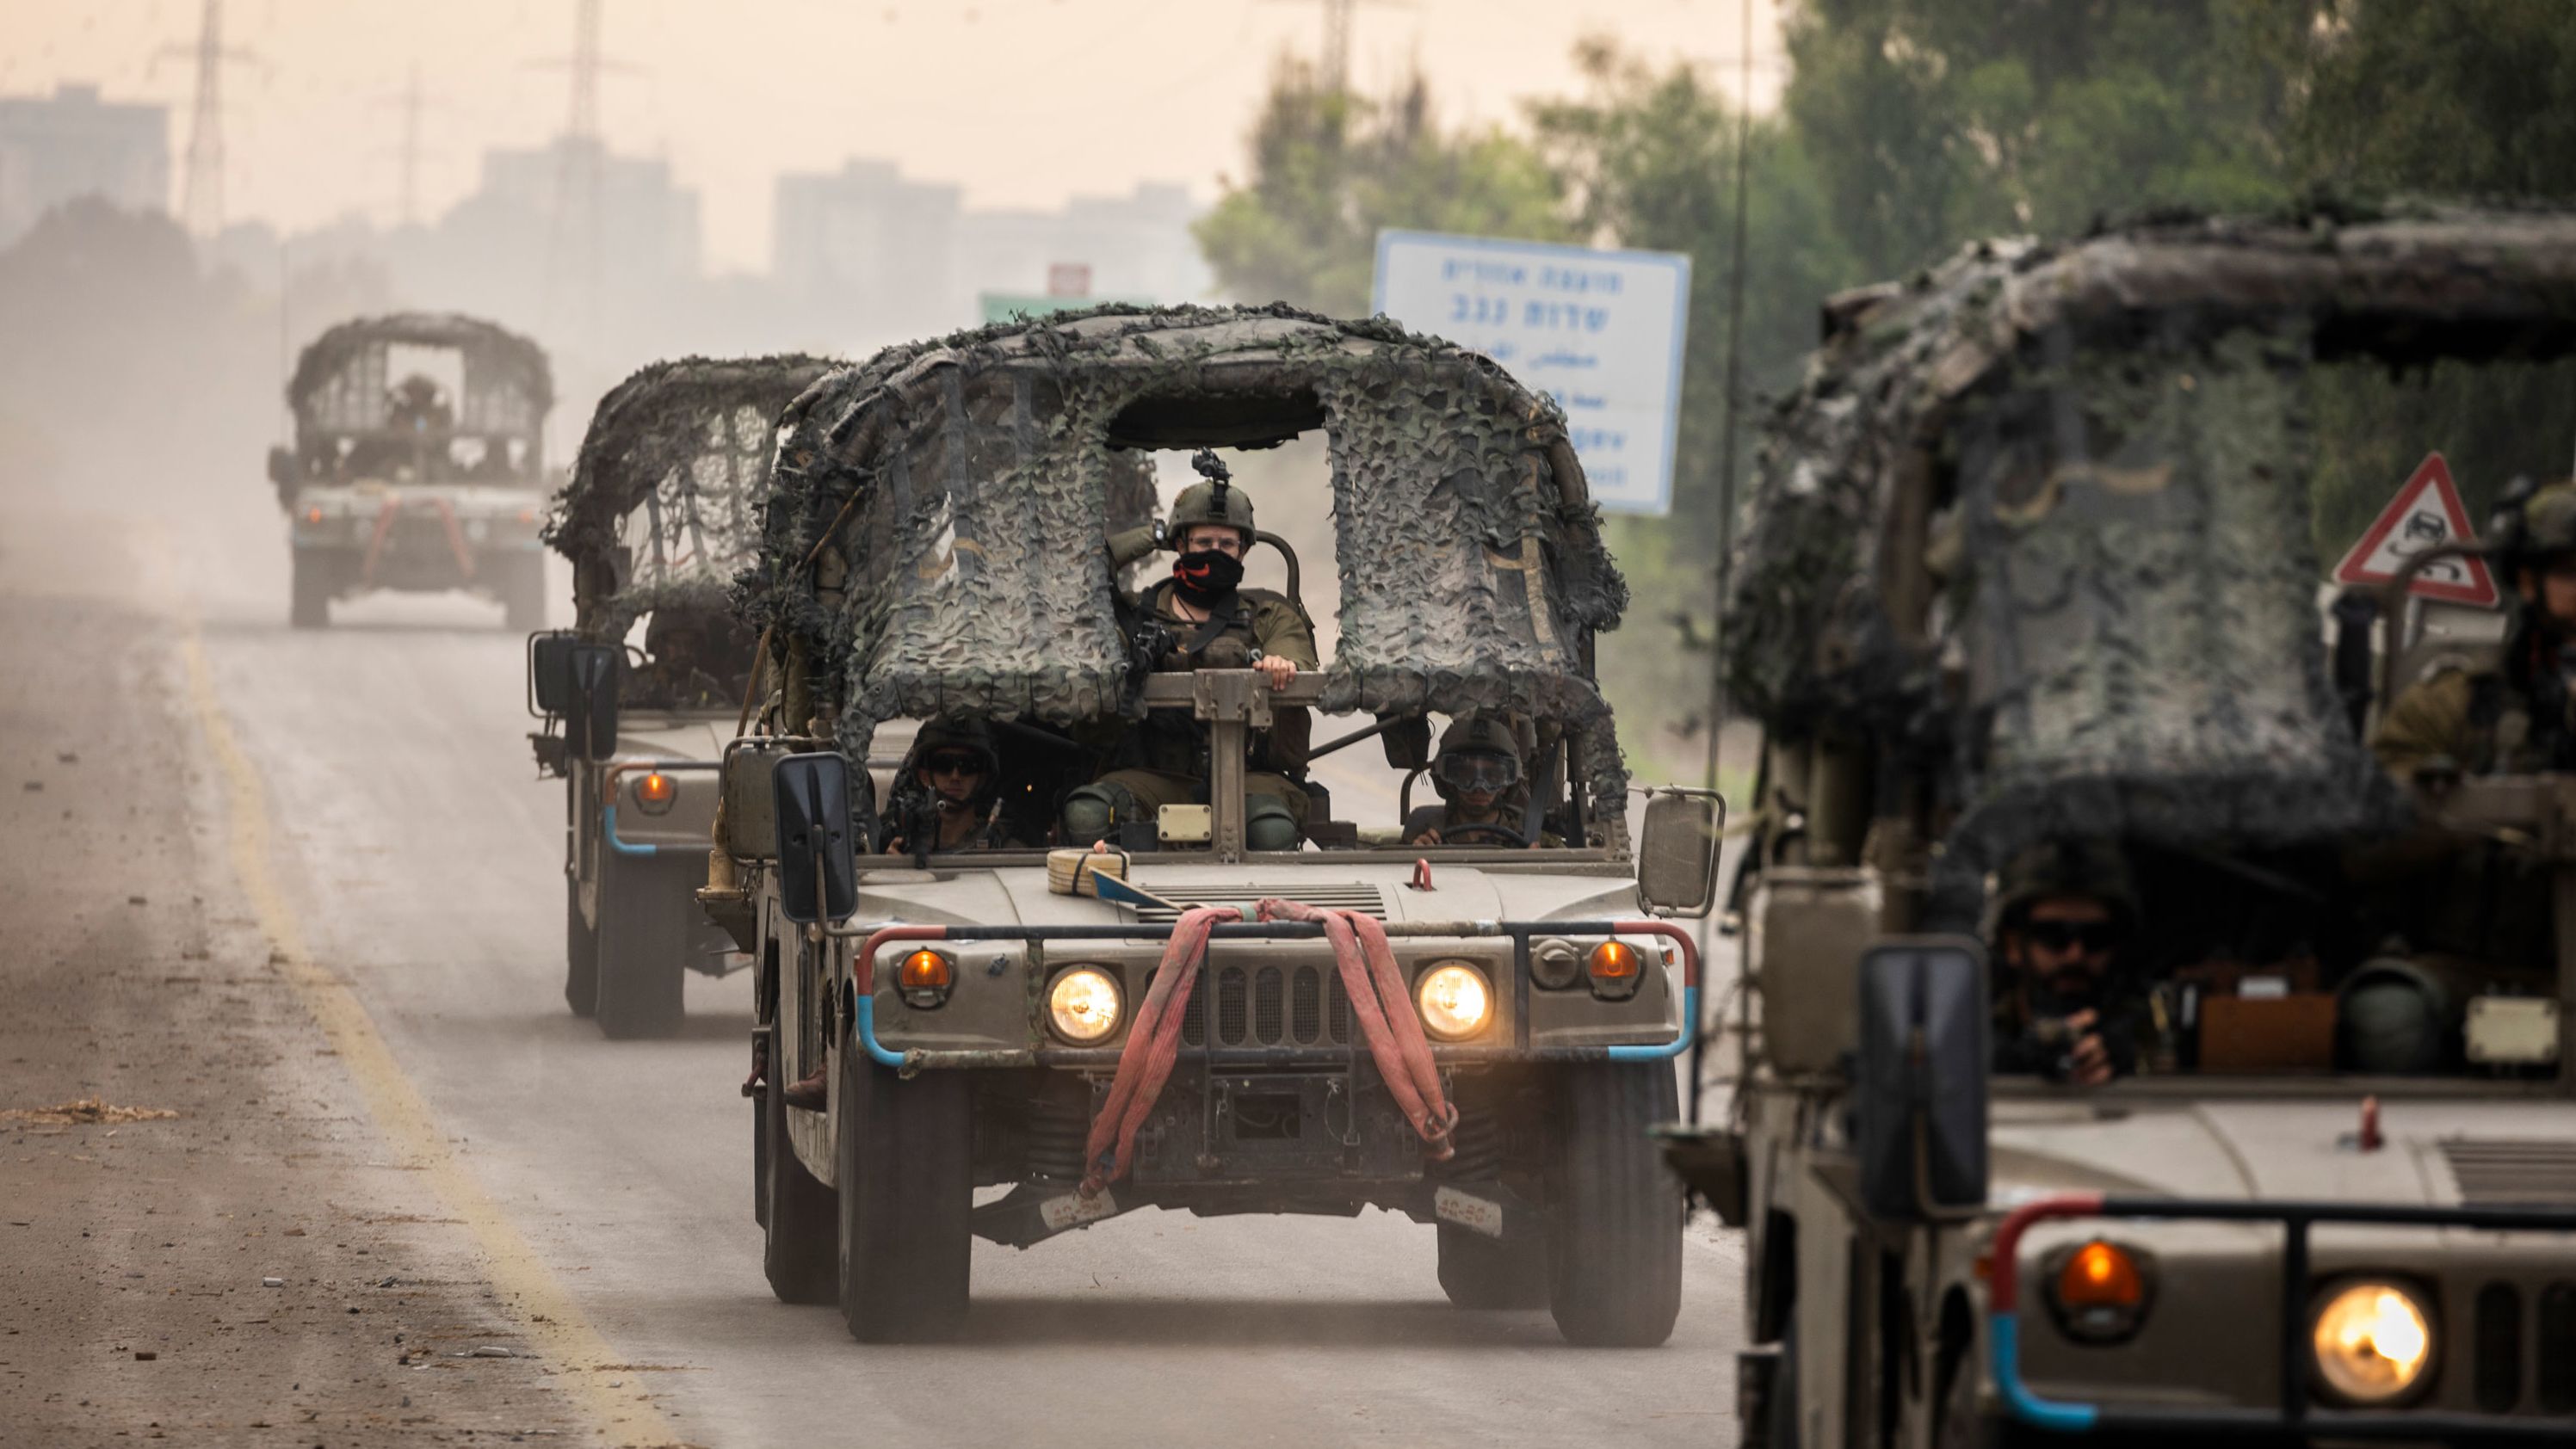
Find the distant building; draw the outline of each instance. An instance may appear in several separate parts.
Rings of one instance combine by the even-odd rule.
[[[49,209],[84,195],[97,195],[127,210],[167,211],[170,179],[167,108],[153,104],[102,102],[96,86],[64,84],[50,97],[0,97],[0,247],[14,243]]]
[[[625,281],[651,282],[699,275],[702,249],[699,196],[696,190],[675,185],[667,161],[610,154],[596,142],[566,138],[532,150],[495,149],[484,152],[479,200],[494,202],[528,215],[551,219],[568,177],[578,177],[582,160],[596,167],[601,279],[604,290],[614,291]],[[573,148],[588,148],[588,157]]]
[[[981,293],[1044,294],[1055,268],[1089,271],[1089,295],[1169,302],[1204,300],[1214,283],[1188,229],[1199,208],[1179,185],[1145,185],[1126,198],[1076,198],[1061,210],[967,210],[956,186],[905,179],[893,162],[853,159],[837,173],[781,175],[775,191],[772,275],[779,287],[828,322],[838,345],[854,354],[880,345],[943,333],[981,321]]]

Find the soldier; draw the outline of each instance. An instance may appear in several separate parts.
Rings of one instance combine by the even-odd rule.
[[[2116,849],[2102,842],[2068,841],[2036,846],[2015,858],[2002,874],[1993,953],[2001,967],[1994,985],[1994,1070],[2000,1073],[2040,1074],[2082,1086],[2095,1086],[2135,1071],[2147,1012],[2144,994],[2119,967],[2117,952],[2135,931],[2139,912],[2127,869]]]
[[[2372,737],[2371,746],[2383,766],[2403,784],[2445,774],[2523,773],[2576,769],[2576,721],[2571,721],[2571,674],[2576,674],[2576,482],[2560,482],[2531,495],[2503,529],[2497,554],[2519,600],[2498,663],[2477,670],[2455,661],[2409,687],[2391,704]]]
[[[1506,717],[1478,713],[1457,717],[1444,732],[1429,776],[1444,803],[1417,807],[1404,822],[1404,843],[1521,846],[1528,791],[1522,743]],[[1531,846],[1559,844],[1552,836],[1526,842]]]
[[[709,638],[736,633],[719,621],[710,621],[700,610],[673,606],[654,609],[647,627],[645,647],[649,661],[637,680],[633,697],[638,707],[674,709],[719,709],[734,703],[717,672],[722,666],[710,649]],[[741,652],[747,655],[751,646],[745,643]]]
[[[1272,688],[1284,687],[1298,671],[1319,668],[1312,624],[1297,605],[1273,591],[1241,587],[1244,557],[1255,540],[1254,504],[1210,450],[1193,461],[1206,480],[1182,492],[1171,513],[1170,539],[1178,554],[1170,578],[1152,586],[1132,604],[1137,620],[1132,641],[1156,673],[1248,667],[1261,671]],[[1204,727],[1157,713],[1132,733],[1124,748],[1132,763],[1072,792],[1063,809],[1064,836],[1069,843],[1090,845],[1127,823],[1153,821],[1162,805],[1205,802],[1208,737]],[[1255,850],[1294,850],[1301,837],[1308,796],[1286,773],[1303,768],[1309,721],[1304,709],[1280,709],[1270,730],[1256,737],[1246,779],[1246,845]],[[1113,539],[1112,560],[1128,549]]]
[[[979,720],[945,716],[922,727],[907,758],[912,788],[893,791],[895,806],[885,824],[884,854],[912,854],[917,840],[923,853],[1018,848],[1002,818],[999,785],[999,759],[989,727]]]

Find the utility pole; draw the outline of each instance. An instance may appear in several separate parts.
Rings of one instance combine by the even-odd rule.
[[[192,233],[210,238],[221,231],[225,222],[224,182],[225,158],[221,124],[223,67],[226,62],[254,59],[249,53],[225,48],[222,39],[222,0],[203,0],[199,35],[194,46],[166,46],[157,58],[177,56],[194,60],[195,74],[190,136],[186,148],[181,210],[183,222]]]
[[[570,104],[565,128],[557,143],[557,179],[550,221],[544,285],[544,310],[552,317],[569,290],[571,319],[577,337],[586,342],[595,340],[600,311],[599,279],[602,235],[601,200],[605,153],[599,125],[598,84],[601,71],[608,67],[601,54],[602,0],[576,0],[574,45],[569,58],[559,62],[571,72]]]
[[[418,193],[417,188],[422,100],[419,65],[416,61],[409,66],[407,87],[402,100],[404,119],[400,161],[401,195],[401,224],[407,228],[418,224]]]
[[[1410,0],[1319,0],[1323,8],[1323,44],[1317,72],[1327,94],[1340,95],[1348,93],[1350,46],[1354,16],[1359,3],[1407,4]],[[1313,3],[1313,0],[1294,0],[1294,3]]]

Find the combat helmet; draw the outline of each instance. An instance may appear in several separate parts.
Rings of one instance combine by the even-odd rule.
[[[1998,929],[2018,929],[2032,906],[2047,898],[2080,895],[2101,902],[2111,913],[2116,927],[2124,932],[2134,928],[2141,912],[2128,865],[2114,842],[2096,839],[2067,839],[2036,845],[2015,856],[1999,875],[1995,898],[1995,924]]]
[[[2576,481],[2563,480],[2529,491],[2509,488],[2507,501],[2500,511],[2497,550],[2509,565],[2526,565],[2551,555],[2576,552]]]
[[[923,724],[917,733],[910,754],[916,768],[942,749],[972,752],[983,761],[987,789],[991,788],[998,771],[998,753],[990,726],[981,720],[957,716],[945,716]]]
[[[1193,458],[1193,465],[1203,476],[1203,480],[1185,489],[1175,501],[1168,524],[1169,536],[1177,543],[1194,525],[1213,524],[1234,526],[1240,533],[1243,547],[1248,552],[1254,542],[1256,527],[1253,504],[1249,494],[1231,482],[1229,469],[1211,450],[1202,450]]]
[[[1471,713],[1455,718],[1442,734],[1432,771],[1435,788],[1446,798],[1469,788],[1486,788],[1499,795],[1518,784],[1526,761],[1519,736],[1506,718],[1488,713]],[[1489,760],[1498,762],[1499,768],[1474,769]]]

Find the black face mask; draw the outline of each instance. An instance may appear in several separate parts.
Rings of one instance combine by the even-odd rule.
[[[1180,596],[1194,606],[1206,607],[1235,592],[1244,577],[1241,559],[1218,550],[1201,550],[1181,554],[1176,558],[1172,571]]]

